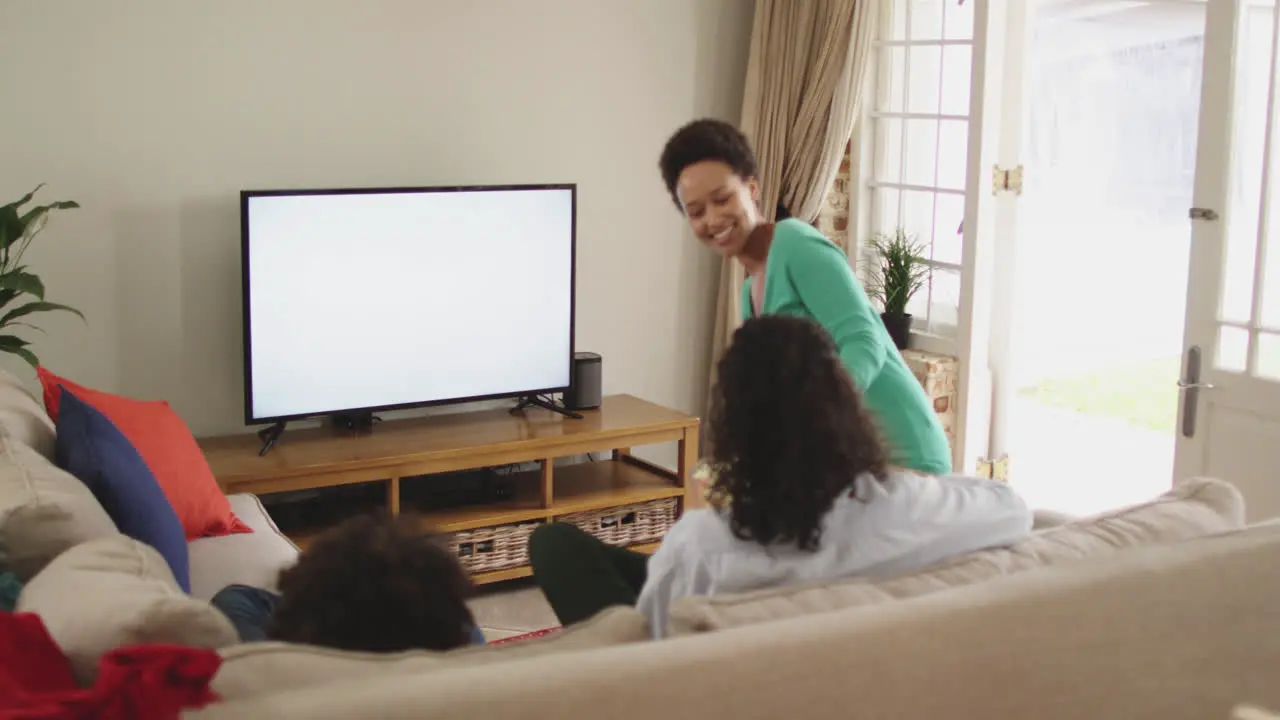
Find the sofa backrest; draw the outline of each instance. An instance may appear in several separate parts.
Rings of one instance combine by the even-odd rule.
[[[27,444],[0,434],[0,572],[12,571],[23,581],[29,580],[61,553],[81,543],[117,534],[117,527],[86,485],[75,477],[55,466],[49,459]]]
[[[888,604],[683,637],[484,666],[434,670],[415,676],[368,677],[214,706],[188,715],[203,720],[249,717],[333,719],[357,717],[526,719],[606,716],[613,720],[798,717],[855,719],[889,717],[905,720],[1032,718],[1039,720],[1159,718],[1165,720],[1227,718],[1238,703],[1280,707],[1280,683],[1274,682],[1280,656],[1280,521],[1212,537],[1135,549],[1074,564],[1042,569]]]
[[[685,597],[676,602],[671,609],[668,628],[671,636],[711,631],[817,613],[837,611],[910,598],[1044,567],[1092,559],[1128,549],[1157,543],[1186,540],[1243,528],[1246,502],[1238,489],[1225,481],[1197,477],[1148,502],[1049,527],[1010,547],[989,549],[961,556],[927,569],[892,578],[857,578],[811,585],[768,589],[755,592],[707,597]]]
[[[646,617],[633,608],[613,607],[587,621],[544,637],[512,643],[463,648],[447,652],[421,650],[392,653],[355,652],[277,642],[260,642],[235,645],[221,650],[222,664],[212,682],[213,691],[227,701],[273,694],[288,689],[325,686],[329,683],[363,677],[415,677],[444,668],[497,665],[525,658],[542,657],[622,644],[648,641],[652,637]]]
[[[52,459],[55,445],[55,427],[45,410],[42,402],[29,393],[20,380],[10,372],[0,369],[0,437],[11,439],[29,446],[47,458]]]

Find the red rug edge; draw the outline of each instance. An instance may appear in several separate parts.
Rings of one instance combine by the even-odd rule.
[[[528,640],[546,636],[559,632],[563,628],[559,627],[553,627],[522,634],[489,642],[488,645],[500,645]]]

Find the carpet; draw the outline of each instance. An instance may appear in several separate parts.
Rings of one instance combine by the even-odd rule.
[[[561,627],[555,627],[535,631],[502,639],[489,642],[488,645],[498,645],[523,641],[550,635],[560,631]]]

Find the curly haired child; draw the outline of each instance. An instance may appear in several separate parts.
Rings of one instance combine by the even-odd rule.
[[[357,651],[390,652],[413,649],[445,650],[485,642],[466,603],[474,587],[454,554],[434,536],[423,532],[420,520],[408,514],[393,517],[381,512],[353,517],[320,535],[302,552],[296,564],[280,572],[278,593],[236,584],[223,589],[211,601],[232,621],[244,641],[275,640]]]
[[[614,604],[635,605],[649,617],[654,635],[664,635],[669,605],[680,597],[738,592],[765,587],[829,580],[857,575],[884,576],[910,572],[964,553],[1017,542],[1031,532],[1032,512],[1008,484],[985,479],[950,475],[942,477],[891,467],[876,427],[826,331],[814,321],[776,314],[749,319],[736,333],[720,363],[708,426],[712,453],[697,479],[707,484],[709,507],[684,512],[652,558],[621,548],[607,546],[572,525],[550,524],[535,531],[529,543],[535,578],[563,624],[572,624]]]

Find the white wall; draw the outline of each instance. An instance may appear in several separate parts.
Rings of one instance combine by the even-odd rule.
[[[607,392],[628,392],[690,411],[702,410],[717,265],[686,232],[661,183],[655,164],[664,139],[680,124],[701,115],[738,118],[753,8],[752,0],[3,0],[0,5],[0,90],[5,98],[0,128],[0,200],[7,202],[44,180],[43,199],[76,199],[84,208],[57,216],[27,256],[53,299],[83,309],[89,322],[53,315],[38,319],[48,333],[31,337],[48,367],[88,385],[135,396],[168,398],[200,435],[243,429],[238,194],[241,188],[578,182],[578,347],[604,353]],[[24,364],[5,357],[4,366],[34,378]]]

